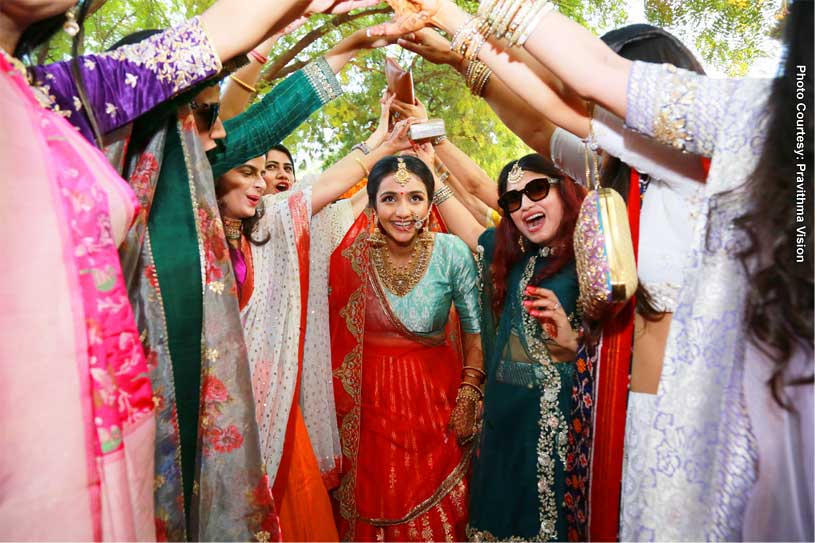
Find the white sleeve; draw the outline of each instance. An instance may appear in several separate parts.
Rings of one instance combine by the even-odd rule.
[[[550,139],[550,149],[551,159],[556,166],[565,174],[580,184],[587,185],[586,174],[586,170],[585,149],[586,143],[575,135],[557,126]]]
[[[627,128],[622,119],[601,107],[596,106],[592,120],[592,130],[595,142],[601,148],[637,171],[670,184],[677,181],[703,183],[706,177],[701,158],[697,155],[681,152],[646,135]]]

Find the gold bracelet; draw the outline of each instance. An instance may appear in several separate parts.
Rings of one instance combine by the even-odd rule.
[[[486,378],[487,376],[486,372],[482,369],[474,366],[465,365],[462,369],[462,373],[463,373],[467,370],[471,370],[476,372],[480,374],[483,378]]]
[[[529,18],[525,25],[523,30],[519,29],[519,36],[515,42],[510,45],[513,45],[523,46],[540,23],[544,17],[556,10],[556,6],[552,2],[545,0],[540,3],[536,10]]]
[[[501,14],[500,18],[496,17],[493,28],[493,31],[496,38],[500,39],[505,37],[508,33],[508,29],[513,21],[519,10],[524,4],[526,0],[518,0],[513,2],[508,0],[507,7]]]
[[[257,91],[255,88],[240,79],[233,74],[234,75],[230,75],[230,78],[234,81],[242,88],[247,91],[251,93],[256,93]]]
[[[354,157],[354,159],[360,166],[363,170],[365,174],[366,179],[370,174],[368,169],[364,164],[359,158]]]
[[[484,395],[482,390],[477,386],[468,382],[462,381],[459,387],[459,394],[466,395],[466,389],[471,389],[475,391],[478,395],[479,399],[483,399]]]
[[[471,60],[465,72],[466,83],[472,94],[476,96],[482,96],[486,84],[492,74],[492,70],[488,68],[485,64],[477,60]]]

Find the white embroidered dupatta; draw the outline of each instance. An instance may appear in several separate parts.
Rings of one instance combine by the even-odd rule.
[[[328,262],[330,255],[353,220],[350,202],[344,201],[327,207],[311,218],[311,188],[263,197],[264,211],[255,239],[271,238],[266,244],[252,247],[254,290],[241,315],[249,355],[261,447],[270,481],[274,482],[284,450],[286,431],[299,374],[301,407],[317,461],[327,485],[336,478],[337,463],[340,453],[332,384],[327,302],[328,286]],[[308,285],[308,317],[306,332],[301,328],[303,286]],[[302,370],[299,359],[300,339],[305,332]],[[310,269],[302,270],[301,263],[307,261]],[[303,231],[308,242],[303,244]]]
[[[267,244],[251,246],[254,272],[254,289],[250,300],[241,312],[241,316],[251,369],[257,421],[260,435],[260,447],[271,483],[273,483],[281,460],[288,421],[298,377],[299,363],[299,341],[301,330],[301,270],[299,265],[296,226],[308,232],[308,219],[311,214],[311,189],[302,191],[265,196],[263,202],[265,213],[254,236],[258,241],[269,237]],[[293,197],[301,201],[300,212],[293,212]]]

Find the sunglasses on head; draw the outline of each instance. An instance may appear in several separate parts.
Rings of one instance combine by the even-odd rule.
[[[219,114],[220,106],[220,102],[210,103],[204,103],[202,104],[192,101],[189,106],[195,114],[203,121],[206,130],[211,131],[217,121]]]
[[[539,201],[543,199],[548,195],[551,185],[559,183],[560,179],[545,177],[534,179],[528,182],[524,188],[520,190],[510,190],[501,195],[498,201],[499,205],[508,213],[512,213],[521,208],[523,195],[525,195],[532,201]]]

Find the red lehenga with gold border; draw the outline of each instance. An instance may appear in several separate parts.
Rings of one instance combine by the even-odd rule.
[[[456,317],[448,321],[446,332],[434,337],[413,333],[401,322],[392,309],[369,256],[372,219],[369,211],[358,218],[331,258],[329,306],[330,310],[334,390],[343,454],[340,486],[335,493],[339,515],[338,526],[342,540],[363,541],[465,541],[468,494],[467,482],[470,448],[459,446],[448,424],[460,381],[462,362]]]

